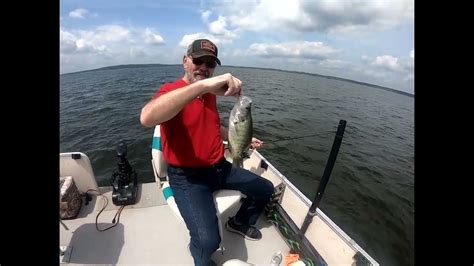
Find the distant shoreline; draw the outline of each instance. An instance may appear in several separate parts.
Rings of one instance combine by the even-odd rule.
[[[358,84],[368,86],[385,90],[397,93],[411,97],[414,97],[414,94],[390,88],[368,83],[342,78],[337,77],[305,72],[300,71],[284,70],[272,68],[253,67],[237,66],[226,65],[225,67],[238,68],[246,68],[262,70],[268,70],[284,72],[291,73],[302,74],[332,79],[344,81]],[[81,73],[102,70],[109,70],[129,68],[149,67],[164,66],[177,66],[181,64],[127,64],[125,65],[119,65],[103,67],[95,69],[86,70],[74,72],[64,73],[59,75],[65,75]]]

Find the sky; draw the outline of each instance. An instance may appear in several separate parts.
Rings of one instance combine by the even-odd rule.
[[[194,39],[207,38],[216,44],[219,52],[218,56],[224,66],[261,67],[320,74],[353,80],[391,88],[414,94],[414,0],[243,0],[239,1],[221,0],[171,0],[155,1],[141,0],[127,1],[105,0],[60,0],[60,74],[116,65],[131,64],[181,64],[187,47]]]

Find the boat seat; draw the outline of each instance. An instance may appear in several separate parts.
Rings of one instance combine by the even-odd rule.
[[[152,164],[156,181],[160,186],[164,196],[168,204],[178,219],[184,223],[184,220],[181,215],[175,201],[171,187],[169,185],[167,170],[168,165],[164,157],[162,150],[162,146],[160,128],[160,124],[155,127],[152,143]],[[217,215],[219,222],[219,228],[221,239],[221,243],[223,243],[223,224],[227,217],[221,217],[225,212],[240,202],[242,195],[240,191],[232,190],[219,190],[214,193],[214,200],[216,205]],[[222,245],[221,250],[223,251]]]

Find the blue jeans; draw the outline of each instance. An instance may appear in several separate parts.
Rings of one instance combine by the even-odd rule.
[[[190,250],[194,260],[195,265],[209,265],[211,256],[218,248],[221,240],[219,234],[218,219],[216,215],[217,211],[214,203],[213,192],[220,189],[226,189],[237,190],[246,195],[246,198],[235,216],[236,222],[251,225],[255,225],[266,204],[274,192],[273,184],[270,181],[242,168],[233,168],[231,164],[223,158],[220,162],[211,167],[205,168],[188,168],[169,166],[168,171],[170,186],[172,188],[176,203],[190,233],[191,238],[190,245]]]

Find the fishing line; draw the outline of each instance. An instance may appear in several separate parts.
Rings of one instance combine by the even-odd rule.
[[[333,131],[325,131],[327,132],[322,132],[315,134],[308,135],[295,137],[279,139],[275,140],[265,141],[267,140],[261,140],[263,141],[263,145],[258,149],[265,148],[267,144],[272,144],[276,142],[287,141],[292,141],[292,140],[305,138],[319,136],[326,136],[329,134],[333,134],[334,136],[335,132]],[[230,148],[226,145],[225,149],[229,149]],[[228,144],[228,141],[224,141],[225,144]]]

